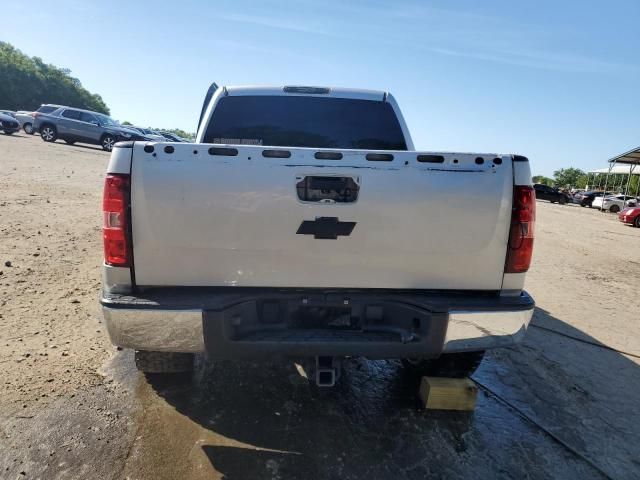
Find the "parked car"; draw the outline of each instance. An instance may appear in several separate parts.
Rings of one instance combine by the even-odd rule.
[[[601,197],[604,193],[601,191],[597,191],[594,190],[577,193],[574,197],[574,201],[579,204],[583,207],[587,207],[591,208],[593,201],[596,197]]]
[[[149,140],[149,138],[133,130],[123,127],[106,115],[96,112],[63,106],[58,106],[49,112],[44,114],[40,109],[35,116],[33,128],[39,132],[42,139],[47,142],[54,142],[59,138],[72,145],[77,142],[101,145],[104,150],[111,151],[115,142],[127,140]]]
[[[618,213],[618,217],[621,222],[632,225],[637,228],[640,228],[640,206],[633,207],[629,207],[624,209]]]
[[[219,90],[214,84],[205,97],[196,143],[175,143],[173,147],[127,142],[115,145],[107,171],[104,192],[104,251],[102,308],[112,343],[135,350],[136,367],[147,372],[185,371],[193,368],[193,353],[206,351],[209,359],[270,358],[292,356],[315,358],[315,380],[319,386],[333,386],[343,357],[360,356],[376,359],[400,358],[411,372],[465,377],[477,367],[485,350],[520,342],[533,313],[534,300],[522,289],[532,256],[536,204],[528,158],[517,155],[417,152],[394,97],[386,92],[312,87],[227,87]]]
[[[16,118],[19,122],[21,127],[25,133],[29,134],[33,134],[33,126],[34,112],[26,111],[16,111]]]
[[[167,132],[161,131],[162,132],[158,132],[168,140],[174,142],[188,142],[188,140],[172,133],[171,132]]]
[[[34,112],[24,111],[18,111],[0,110],[0,113],[4,113],[11,116],[16,119],[19,123],[20,127],[28,134],[33,134],[33,128],[32,130]]]
[[[638,200],[636,197],[620,194],[615,195],[608,195],[605,197],[600,196],[595,198],[592,203],[592,206],[596,208],[600,208],[605,211],[609,211],[613,213],[619,212],[627,207],[633,207],[637,205]]]
[[[52,104],[43,104],[34,112],[33,113],[34,119],[36,119],[39,115],[48,114],[52,113],[58,109],[63,107],[62,105]],[[36,130],[34,130],[34,132],[39,132]]]
[[[568,194],[561,191],[554,187],[550,187],[546,185],[542,184],[535,184],[534,187],[537,200],[547,200],[552,203],[556,203],[564,204],[572,202],[572,197]]]
[[[146,128],[135,126],[127,126],[125,127],[137,131],[148,139],[157,141],[161,141],[163,142],[167,140],[166,138],[159,133],[153,130]]]
[[[33,112],[32,133],[40,133],[35,127],[38,116],[51,113],[58,109],[64,106],[53,104],[42,104],[37,110]]]
[[[2,130],[4,134],[9,135],[19,131],[20,127],[19,123],[14,116],[6,113],[0,113],[0,130]]]
[[[571,189],[568,193],[571,199],[571,202],[574,203],[579,203],[576,199],[577,196],[584,192],[584,190],[576,189]]]

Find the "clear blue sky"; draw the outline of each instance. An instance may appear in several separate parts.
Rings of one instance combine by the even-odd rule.
[[[80,0],[34,1],[3,1],[1,37],[29,55],[68,69],[91,91],[101,94],[116,118],[139,124],[195,130],[203,96],[212,80],[220,84],[292,84],[358,87],[387,90],[397,96],[418,149],[520,153],[531,158],[534,172],[549,175],[558,167],[575,166],[585,169],[602,166],[608,158],[640,144],[640,1],[472,1],[397,2],[328,0],[318,1],[122,1],[96,2]]]

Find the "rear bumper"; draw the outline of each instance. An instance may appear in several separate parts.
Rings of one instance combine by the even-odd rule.
[[[136,297],[105,293],[101,301],[108,331],[112,342],[117,346],[142,350],[185,352],[205,352],[214,359],[253,358],[283,356],[362,356],[370,358],[438,357],[441,353],[481,350],[510,346],[522,340],[534,310],[534,300],[526,293],[512,297],[478,294],[382,291],[373,290],[347,291],[240,289],[154,289]],[[329,325],[309,324],[309,319],[318,309],[344,310],[347,318],[356,319],[354,324],[346,325],[340,322]]]

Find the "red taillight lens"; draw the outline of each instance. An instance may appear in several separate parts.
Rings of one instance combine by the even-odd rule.
[[[128,220],[127,215],[130,192],[130,178],[128,175],[116,174],[111,174],[106,177],[104,189],[103,204],[103,208],[104,222],[103,227],[104,255],[105,263],[109,265],[125,267],[130,266],[130,258],[128,232]]]
[[[505,268],[505,273],[521,273],[526,272],[529,268],[531,261],[533,249],[535,218],[535,191],[533,187],[529,186],[514,186],[514,190],[511,222]]]

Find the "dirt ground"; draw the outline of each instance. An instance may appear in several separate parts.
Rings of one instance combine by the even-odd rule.
[[[534,264],[527,278],[527,288],[537,301],[537,310],[525,341],[520,347],[491,352],[473,377],[480,387],[479,405],[473,414],[426,412],[417,407],[416,386],[407,380],[396,362],[349,361],[337,388],[320,391],[298,375],[292,364],[200,364],[192,378],[177,383],[138,374],[133,367],[131,351],[117,351],[107,340],[98,305],[101,256],[101,190],[108,154],[88,146],[43,143],[37,136],[0,136],[0,365],[3,386],[0,390],[0,478],[85,479],[259,478],[384,479],[451,478],[640,478],[640,364],[640,305],[637,295],[640,278],[640,230],[621,225],[614,216],[574,205],[561,206],[539,201]]]

